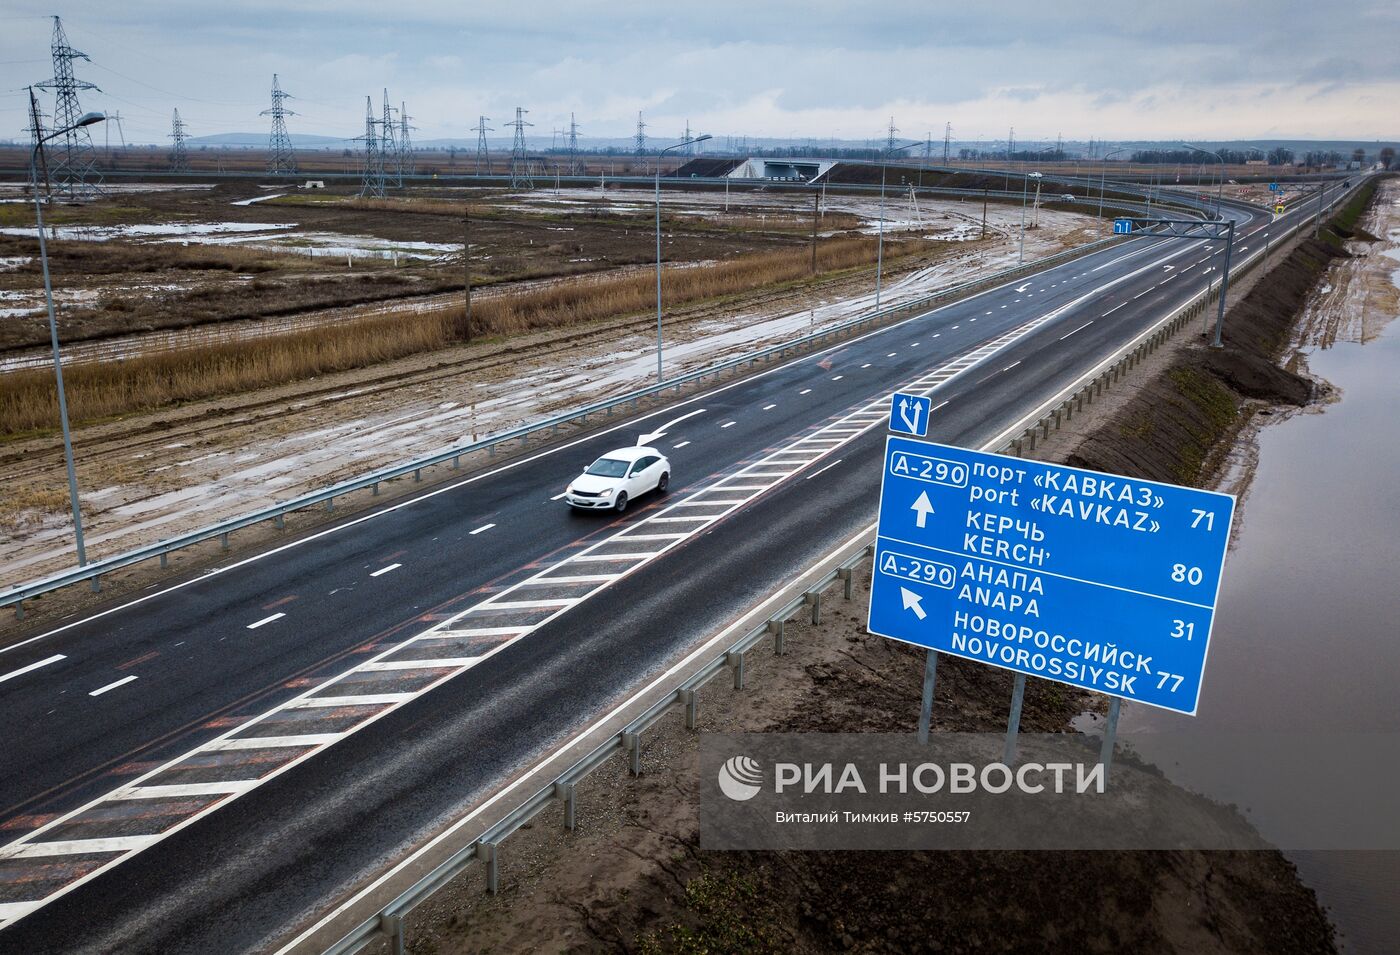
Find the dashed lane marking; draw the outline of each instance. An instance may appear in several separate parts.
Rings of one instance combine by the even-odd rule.
[[[734,426],[736,422],[732,420],[721,425],[721,428],[724,429]]]
[[[401,567],[402,563],[393,563],[371,573],[370,575],[373,579],[381,576]]]
[[[66,656],[62,654],[55,654],[47,658],[33,663],[0,676],[0,683],[33,671],[56,662],[66,659]]]
[[[763,406],[762,410],[771,410],[777,406],[776,403],[771,403]]]
[[[89,697],[96,697],[130,683],[138,679],[137,675],[131,675],[89,692]]]
[[[284,612],[278,612],[247,625],[245,629],[254,630],[273,622],[286,616]]]
[[[562,499],[566,496],[567,492],[561,492],[561,493],[551,497],[550,500],[553,501],[557,501]]]
[[[470,535],[474,536],[484,532],[497,526],[495,523],[488,523],[469,532]]]
[[[1093,324],[1093,320],[1091,320],[1076,328],[1063,336],[1058,340],[1062,341],[1068,338],[1092,324]]]
[[[818,476],[833,467],[841,463],[842,459],[836,459],[836,460],[807,476],[805,479],[810,480]]]
[[[804,396],[812,391],[811,387],[800,391],[799,394]]]
[[[686,441],[682,441],[674,445],[672,449],[678,450],[682,448],[691,444],[691,441],[687,440]]]

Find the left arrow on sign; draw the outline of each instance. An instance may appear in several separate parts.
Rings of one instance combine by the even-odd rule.
[[[912,609],[918,619],[921,620],[925,619],[927,615],[921,606],[922,597],[906,588],[900,587],[903,609],[908,610]]]
[[[925,491],[921,491],[919,496],[914,503],[910,505],[910,509],[916,511],[916,524],[918,528],[922,529],[926,527],[926,521],[929,514],[935,513],[934,509]]]

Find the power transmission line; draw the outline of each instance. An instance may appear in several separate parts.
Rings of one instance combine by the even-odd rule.
[[[189,165],[186,144],[187,137],[185,125],[179,114],[178,109],[174,109],[172,117],[172,130],[170,137],[173,142],[172,151],[170,155],[170,171],[176,173],[189,172]]]
[[[417,128],[410,125],[411,117],[407,114],[406,105],[401,100],[398,151],[398,174],[401,184],[405,175],[411,176],[416,173],[416,160],[410,136],[410,131]]]
[[[529,111],[517,106],[515,122],[505,124],[514,128],[514,134],[510,167],[510,188],[534,188],[529,167],[530,163],[526,145],[524,129],[533,125],[522,118]]]
[[[486,135],[492,129],[486,125],[489,119],[483,115],[479,117],[478,126],[471,129],[479,134],[478,135],[475,170],[476,175],[489,175],[491,171],[490,161]]]
[[[383,154],[371,97],[366,96],[366,109],[365,134],[361,138],[365,145],[362,181],[360,197],[384,198],[385,194],[385,178]]]
[[[100,90],[95,84],[77,80],[74,74],[73,61],[77,59],[89,60],[87,55],[72,48],[68,41],[59,16],[54,16],[51,50],[54,76],[36,86],[55,93],[54,128],[67,130],[60,139],[60,149],[53,170],[53,178],[61,195],[74,201],[103,194],[100,175],[95,167],[95,152],[88,130],[75,125],[83,114],[78,95],[81,90]]]
[[[271,108],[263,111],[259,115],[271,116],[272,120],[269,142],[269,173],[293,175],[297,172],[295,156],[286,124],[286,116],[297,115],[285,107],[284,101],[291,96],[280,89],[278,75],[274,74],[271,92]]]
[[[394,166],[395,185],[399,187],[403,185],[402,177],[396,163],[398,152],[396,144],[395,125],[386,87],[383,91],[382,119],[380,123],[380,151],[386,174],[386,186],[387,184],[387,173],[390,166]]]
[[[570,176],[581,175],[583,171],[580,163],[578,149],[578,126],[575,119],[575,115],[571,112],[567,147],[569,160],[568,167]]]

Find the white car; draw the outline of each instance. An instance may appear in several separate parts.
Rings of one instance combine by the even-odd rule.
[[[667,458],[654,448],[640,446],[610,451],[593,462],[566,489],[564,500],[574,508],[598,510],[610,509],[620,513],[626,510],[629,502],[650,491],[666,492],[670,477],[670,464]]]

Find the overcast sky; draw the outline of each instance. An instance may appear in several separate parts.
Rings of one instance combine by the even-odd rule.
[[[192,135],[250,131],[264,135],[271,74],[294,96],[291,132],[349,137],[362,133],[365,95],[406,101],[418,139],[471,138],[477,115],[490,116],[496,139],[517,105],[527,107],[534,135],[547,137],[574,112],[585,136],[630,136],[641,109],[655,138],[675,138],[686,127],[723,135],[865,139],[879,138],[892,115],[904,138],[920,139],[951,121],[955,140],[1003,140],[1014,125],[1017,143],[1048,140],[1308,138],[1400,139],[1400,1],[1296,2],[1289,0],[1121,0],[1115,3],[959,2],[803,3],[713,0],[701,3],[424,0],[397,2],[287,0],[219,3],[73,0],[60,9],[30,0],[7,0],[0,18],[0,139],[25,135],[23,86],[49,77],[50,13],[60,13],[72,45],[92,57],[75,71],[103,91],[84,95],[83,107],[120,111],[128,140],[165,142],[176,106]]]

